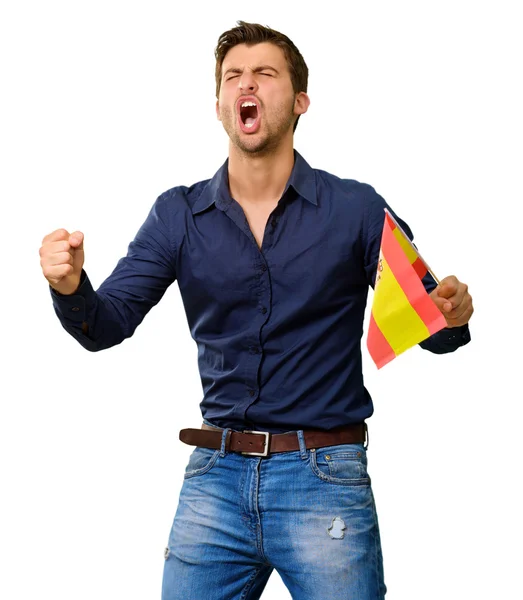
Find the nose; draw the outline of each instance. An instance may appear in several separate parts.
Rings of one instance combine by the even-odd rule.
[[[245,70],[239,79],[239,87],[243,93],[253,94],[257,91],[258,87],[254,74],[250,70]]]

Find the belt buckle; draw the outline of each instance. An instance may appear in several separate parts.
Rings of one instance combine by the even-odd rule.
[[[243,455],[254,456],[267,457],[269,450],[269,442],[270,432],[263,432],[250,430],[246,430],[242,433],[261,435],[265,437],[265,448],[263,453],[256,452],[242,451],[241,454]]]

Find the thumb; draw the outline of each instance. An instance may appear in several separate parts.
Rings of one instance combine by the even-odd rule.
[[[437,307],[442,313],[447,313],[451,311],[453,307],[451,303],[446,296],[446,290],[441,289],[445,286],[439,285],[430,293],[430,296]]]
[[[73,268],[75,273],[80,273],[83,267],[84,261],[84,252],[83,243],[84,237],[83,233],[79,231],[75,231],[70,235],[69,239],[69,243],[72,249],[73,257]]]
[[[83,245],[84,235],[83,233],[79,231],[75,231],[69,236],[69,240],[68,240],[71,247],[83,251]]]

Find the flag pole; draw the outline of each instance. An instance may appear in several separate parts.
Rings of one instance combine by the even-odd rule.
[[[433,271],[428,264],[423,258],[410,239],[388,209],[384,208],[385,212],[391,219],[400,232],[421,261],[423,263],[427,270],[434,279],[438,285],[440,285],[440,281],[436,276]]]

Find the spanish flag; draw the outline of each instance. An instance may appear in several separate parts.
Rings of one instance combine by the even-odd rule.
[[[387,209],[385,209],[385,219],[382,236],[367,342],[369,352],[378,369],[382,367],[403,352],[447,326],[446,320],[427,293],[421,280],[429,270],[432,273],[409,239]]]

